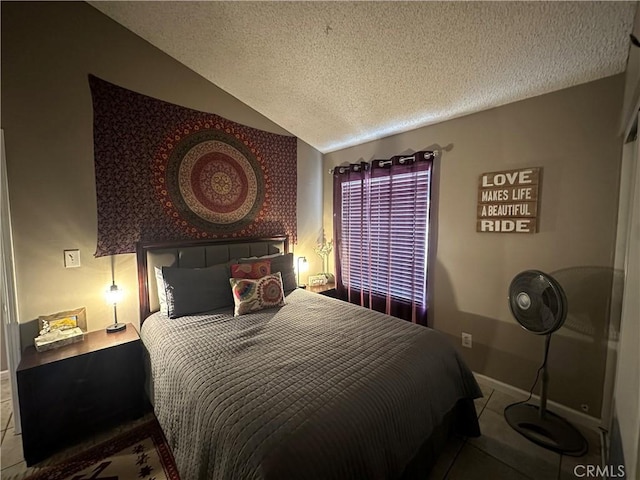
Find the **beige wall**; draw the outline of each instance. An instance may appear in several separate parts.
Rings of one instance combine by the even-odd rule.
[[[281,134],[289,133],[83,2],[2,2],[2,126],[5,136],[18,288],[20,322],[25,323],[41,315],[82,306],[87,308],[89,330],[100,329],[113,321],[112,310],[105,301],[103,292],[110,283],[110,257],[94,258],[97,222],[93,156],[92,107],[87,75],[91,73],[121,86],[173,103],[218,114],[239,123]],[[298,194],[299,239],[314,242],[321,225],[321,186],[311,181],[321,167],[321,154],[299,140],[298,145],[298,176],[301,183]],[[116,281],[128,293],[119,308],[120,321],[138,323],[137,275],[134,254],[116,256]],[[82,268],[64,269],[63,249],[81,249]],[[312,251],[312,245],[298,244],[297,251]]]
[[[621,150],[618,128],[622,102],[623,77],[620,75],[405,133],[325,155],[325,171],[335,165],[438,147],[445,150],[436,166],[433,211],[435,215],[434,242],[435,258],[430,267],[431,325],[450,336],[451,341],[461,350],[474,371],[525,390],[529,389],[542,359],[544,338],[524,331],[513,319],[507,304],[507,289],[512,278],[523,269],[538,269],[552,274],[564,285],[570,305],[566,326],[556,333],[551,341],[549,398],[579,411],[581,404],[589,405],[589,414],[599,417],[601,407],[610,295],[613,271]],[[477,184],[480,173],[523,167],[543,167],[538,233],[530,235],[479,233],[475,232]],[[324,175],[324,224],[327,229],[332,222],[331,177]],[[462,349],[460,336],[463,331],[473,334],[473,349]]]

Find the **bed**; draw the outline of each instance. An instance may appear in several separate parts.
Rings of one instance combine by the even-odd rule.
[[[459,355],[440,332],[299,288],[284,288],[283,305],[234,316],[234,305],[173,317],[161,309],[157,283],[162,281],[157,269],[167,272],[172,268],[207,270],[215,266],[269,260],[274,264],[290,257],[286,237],[203,243],[138,245],[141,318],[141,337],[147,354],[148,392],[157,418],[171,446],[182,480],[219,479],[371,479],[423,478],[450,434],[474,436],[480,435],[473,399],[482,396],[475,379]],[[288,266],[270,275],[286,279],[290,274]]]

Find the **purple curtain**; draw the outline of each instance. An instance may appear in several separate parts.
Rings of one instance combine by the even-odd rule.
[[[387,160],[375,160],[370,163],[360,163],[342,167],[336,167],[333,171],[334,232],[336,275],[336,287],[339,298],[419,324],[427,325],[427,262],[429,238],[429,214],[431,174],[434,152],[422,151],[410,156],[397,156]]]

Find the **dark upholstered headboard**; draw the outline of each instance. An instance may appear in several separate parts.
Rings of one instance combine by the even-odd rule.
[[[289,249],[288,238],[283,236],[264,238],[218,239],[172,242],[138,243],[137,248],[137,259],[140,308],[140,324],[152,313],[159,310],[159,305],[154,267],[171,266],[186,268],[199,268],[227,262],[231,260],[245,257],[260,256],[277,253],[288,253]]]

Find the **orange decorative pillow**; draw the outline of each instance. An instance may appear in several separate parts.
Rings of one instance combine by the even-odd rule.
[[[271,261],[259,261],[261,262],[231,264],[231,278],[250,279],[258,279],[270,274],[271,274]]]

